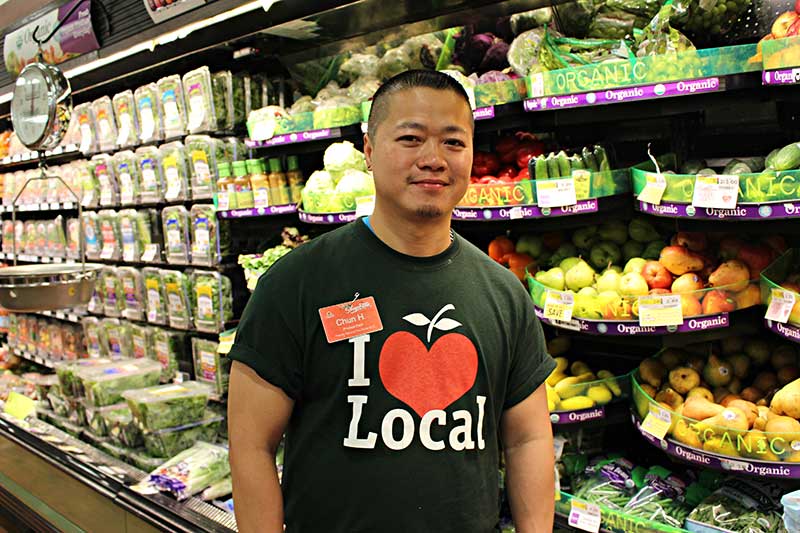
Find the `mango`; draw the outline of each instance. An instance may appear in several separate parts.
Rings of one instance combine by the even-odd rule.
[[[602,384],[597,384],[599,385],[590,386],[586,392],[586,396],[593,400],[597,405],[604,405],[610,402],[613,397],[612,393],[606,385]]]
[[[580,395],[566,398],[561,401],[561,409],[565,411],[571,411],[592,408],[590,407],[594,407],[595,403],[592,399],[586,396]]]

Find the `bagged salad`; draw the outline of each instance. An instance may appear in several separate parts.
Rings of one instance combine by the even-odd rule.
[[[165,429],[144,432],[144,443],[146,451],[153,456],[164,457],[171,457],[189,448],[199,441],[214,443],[217,437],[218,429],[225,418],[211,414],[203,419],[203,420]]]
[[[119,188],[119,203],[122,205],[131,205],[139,203],[141,178],[140,177],[140,168],[137,162],[134,152],[128,150],[117,152],[112,158],[112,162],[115,174],[116,174]]]
[[[128,391],[123,394],[139,427],[146,431],[154,431],[186,425],[203,420],[210,390],[207,386],[193,381],[188,381],[178,384],[169,384]]]
[[[676,528],[681,528],[691,509],[685,502],[687,483],[662,466],[652,466],[644,476],[644,486],[631,499],[624,507],[624,514],[663,523]]]
[[[190,166],[192,199],[213,198],[216,189],[217,173],[217,163],[225,160],[225,151],[224,144],[221,140],[202,135],[186,136],[185,142],[186,146],[186,153]]]
[[[100,232],[98,220],[98,216],[96,212],[83,212],[83,224],[85,244],[85,251],[87,259],[99,259],[101,252],[102,242],[100,238]]]
[[[168,139],[186,134],[186,110],[183,87],[180,75],[172,75],[160,79],[156,84],[159,98],[163,112],[164,130],[164,136]]]
[[[189,213],[184,206],[171,206],[165,207],[162,211],[162,219],[163,231],[165,238],[165,249],[167,262],[177,264],[189,264]]]
[[[130,267],[118,267],[116,271],[123,296],[123,303],[122,316],[130,320],[143,320],[145,309],[144,284],[141,271],[136,268]]]
[[[131,337],[132,357],[137,359],[141,358],[156,359],[154,352],[153,339],[154,330],[152,327],[139,324],[131,323],[130,326]]]
[[[118,128],[116,143],[119,148],[131,147],[138,144],[138,124],[134,94],[130,89],[114,95],[112,102],[114,110],[114,114]]]
[[[229,278],[217,272],[195,271],[191,275],[191,284],[193,289],[192,300],[192,313],[195,328],[200,331],[211,332],[219,332],[223,330],[225,323],[233,319],[232,285]]]
[[[228,253],[230,237],[228,224],[224,221],[217,221],[215,209],[213,204],[194,204],[190,212],[191,262],[195,264],[211,266],[219,263],[222,257]]]
[[[137,88],[134,93],[136,107],[137,119],[139,127],[139,138],[142,143],[146,143],[156,141],[163,139],[164,133],[164,122],[161,101],[159,97],[158,89],[155,83],[150,84]]]
[[[90,358],[101,358],[107,355],[106,349],[107,343],[105,339],[105,335],[100,326],[99,319],[92,317],[84,317],[81,321],[88,354]],[[62,387],[64,387],[64,383],[62,380]],[[69,390],[65,388],[63,390]]]
[[[213,94],[211,76],[208,67],[204,66],[183,75],[182,81],[187,109],[187,130],[191,133],[197,133],[205,131],[214,131],[218,128],[214,108]]]
[[[167,307],[167,313],[170,327],[185,330],[191,329],[192,322],[191,289],[191,280],[190,276],[179,271],[167,270],[161,270],[162,281],[166,295]]]
[[[195,379],[200,382],[206,383],[212,387],[214,395],[219,398],[227,394],[231,361],[229,358],[219,353],[219,343],[217,342],[197,337],[192,337],[192,349],[195,375]]]
[[[144,267],[142,271],[145,289],[146,302],[146,318],[149,323],[153,324],[168,325],[167,302],[166,292],[160,269],[152,267]]]
[[[119,260],[122,254],[122,250],[119,221],[119,216],[117,212],[113,210],[102,210],[97,213],[98,224],[102,241],[102,245],[99,258],[103,259],[112,260]]]
[[[691,529],[707,526],[734,533],[788,533],[782,520],[780,499],[784,491],[778,485],[755,479],[729,478],[712,494],[703,500],[689,515],[686,521],[686,526]]]
[[[227,449],[213,444],[198,442],[192,447],[182,452],[151,473],[147,481],[162,491],[169,491],[180,501],[201,492],[208,487],[224,479],[230,475],[230,467]]]
[[[118,133],[114,115],[114,110],[111,99],[109,96],[104,96],[92,102],[92,110],[95,121],[98,149],[101,151],[109,151],[115,149]]]
[[[183,143],[179,141],[174,142],[162,145],[159,149],[161,157],[162,174],[164,178],[165,191],[164,192],[164,199],[167,201],[186,200],[190,199],[191,195],[189,185],[189,176],[185,149]]]
[[[99,277],[101,278],[103,303],[102,310],[103,314],[110,317],[121,317],[125,304],[125,299],[121,281],[117,272],[117,268],[110,266],[106,266],[101,269]]]
[[[136,161],[139,169],[140,180],[139,195],[139,203],[154,203],[162,201],[164,188],[161,159],[161,153],[158,148],[151,146],[139,147],[135,152]]]
[[[230,131],[234,129],[233,79],[230,71],[221,71],[213,74],[212,79],[213,98],[218,130]]]
[[[185,335],[180,332],[175,332],[160,328],[154,328],[152,335],[152,358],[160,364],[162,369],[160,381],[165,383],[170,381],[175,377],[176,373],[179,369],[179,360],[183,358],[185,342]]]

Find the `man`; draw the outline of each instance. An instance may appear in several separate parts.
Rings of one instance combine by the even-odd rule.
[[[410,71],[389,80],[375,95],[365,142],[366,161],[374,173],[377,196],[373,215],[317,238],[281,259],[262,277],[244,312],[233,349],[229,401],[229,425],[236,518],[241,532],[279,532],[284,522],[289,533],[487,533],[497,530],[499,438],[505,453],[511,509],[519,533],[552,531],[554,482],[553,443],[543,382],[556,364],[545,352],[543,335],[528,294],[516,278],[450,229],[451,212],[467,189],[472,163],[473,119],[466,92],[452,77],[432,71]],[[285,466],[282,488],[278,483],[273,455],[285,430]]]

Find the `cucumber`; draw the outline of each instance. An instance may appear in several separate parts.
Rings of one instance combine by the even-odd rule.
[[[558,177],[567,177],[571,175],[570,162],[569,158],[562,149],[556,156],[556,160],[558,164],[559,172]]]
[[[534,171],[533,175],[534,179],[538,180],[543,179],[548,179],[549,176],[548,171],[548,164],[546,159],[544,155],[540,155],[534,159]]]
[[[554,153],[551,152],[547,157],[547,163],[549,178],[556,178],[560,176],[560,172],[558,162]]]
[[[599,171],[599,168],[597,160],[592,152],[587,146],[582,149],[582,156],[585,168],[589,169],[590,171],[595,172]]]
[[[585,169],[586,167],[581,156],[575,154],[569,158],[571,170],[576,170]]]
[[[800,142],[787,145],[781,149],[774,157],[772,161],[772,168],[778,171],[791,170],[800,168]]]
[[[716,171],[710,168],[705,168],[700,170],[697,174],[700,175],[717,175]]]
[[[765,160],[765,169],[773,169],[773,164],[775,157],[780,151],[780,149],[773,149],[768,155]]]
[[[738,164],[739,165],[743,164],[742,160],[736,159],[732,159],[724,168],[722,172],[723,175],[733,174],[732,169],[736,168]]]
[[[765,158],[761,157],[755,157],[751,158],[748,158],[740,160],[745,164],[751,169],[751,173],[757,173],[763,171],[765,168]]]
[[[722,174],[731,175],[735,175],[750,174],[754,173],[752,169],[745,163],[741,161],[731,166],[726,166],[725,170]]]
[[[606,151],[603,147],[599,145],[595,145],[594,150],[594,154],[596,159],[598,163],[599,171],[610,171],[611,169],[610,161]]]

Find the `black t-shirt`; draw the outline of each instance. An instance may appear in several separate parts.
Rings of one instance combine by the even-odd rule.
[[[386,246],[359,220],[315,239],[282,258],[262,276],[243,314],[230,357],[251,366],[262,378],[284,390],[296,403],[286,431],[283,482],[287,533],[435,532],[478,533],[493,531],[498,521],[498,429],[503,411],[530,396],[544,381],[556,364],[546,353],[543,334],[531,301],[520,281],[459,235],[442,254],[426,258],[406,256]],[[379,332],[331,344],[327,342],[318,310],[353,300],[373,296],[384,328]]]

